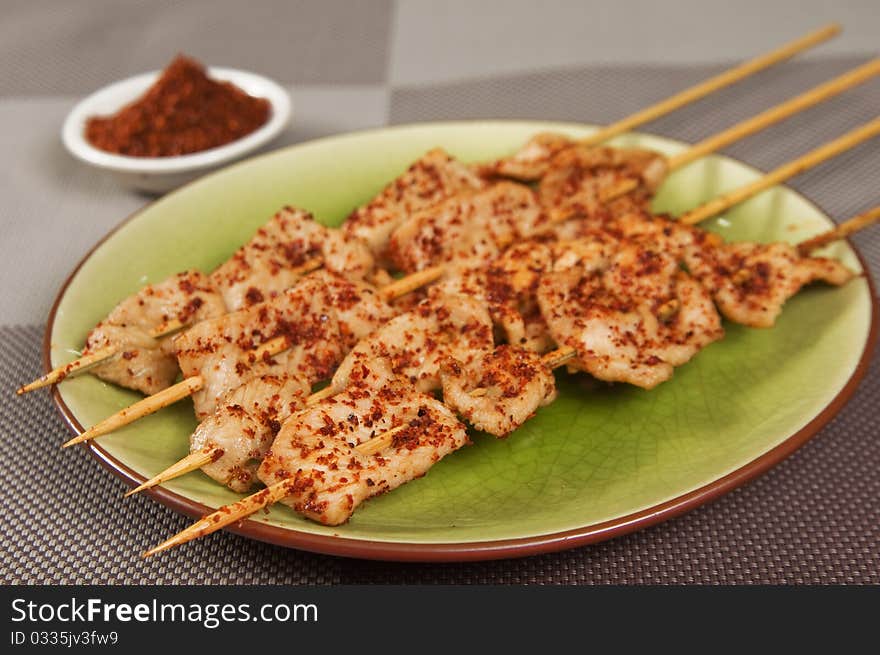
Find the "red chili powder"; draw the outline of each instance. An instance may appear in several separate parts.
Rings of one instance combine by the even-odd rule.
[[[270,104],[267,99],[253,97],[231,83],[217,81],[208,77],[204,68],[199,62],[179,54],[162,73],[160,77],[141,98],[109,117],[93,116],[86,123],[86,138],[95,147],[109,152],[136,157],[165,157],[192,153],[220,146],[238,139],[256,130],[268,121],[270,114]]]

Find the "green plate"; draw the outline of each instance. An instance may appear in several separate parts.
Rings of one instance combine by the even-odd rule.
[[[594,542],[664,520],[718,496],[769,468],[807,440],[838,411],[863,375],[875,335],[873,294],[868,277],[859,277],[842,288],[810,287],[789,302],[775,329],[758,330],[727,324],[727,336],[676,371],[674,378],[651,392],[622,385],[606,386],[559,371],[560,398],[504,441],[475,434],[474,444],[444,459],[424,477],[363,505],[348,524],[330,528],[308,522],[282,506],[232,528],[240,534],[293,547],[348,556],[405,560],[465,560],[519,556]],[[593,129],[584,125],[494,121],[414,125],[345,135],[284,149],[231,167],[189,185],[139,211],[88,254],[63,287],[49,320],[45,364],[55,366],[75,358],[89,329],[125,295],[184,268],[212,269],[226,258],[284,203],[307,208],[328,225],[336,225],[428,149],[439,145],[466,161],[486,160],[511,152],[537,131],[556,130],[579,136]],[[90,451],[126,481],[141,482],[186,454],[194,422],[190,403],[184,402],[90,444]],[[776,188],[755,198],[707,225],[730,239],[798,241],[828,228],[830,221],[817,207],[788,188]],[[756,178],[758,171],[725,157],[710,157],[672,175],[654,203],[658,211],[680,212]],[[78,431],[140,398],[88,375],[64,382],[55,393],[56,403],[70,426]],[[197,471],[150,492],[155,499],[194,517],[239,497]],[[626,135],[617,144],[643,146],[674,155],[687,145],[648,135]],[[863,268],[849,244],[837,243],[826,250],[857,271]]]

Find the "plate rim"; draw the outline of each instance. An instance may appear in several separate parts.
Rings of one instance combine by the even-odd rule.
[[[861,276],[867,282],[871,306],[870,326],[858,363],[843,387],[808,423],[768,451],[727,474],[694,490],[644,509],[602,522],[551,533],[518,538],[468,542],[413,543],[350,538],[336,535],[316,534],[254,521],[247,519],[226,527],[225,531],[264,542],[316,553],[362,559],[405,562],[469,562],[516,558],[559,551],[597,543],[638,531],[677,517],[714,500],[758,477],[787,458],[813,437],[839,413],[851,398],[867,373],[878,340],[880,309],[874,280],[865,259],[850,238],[845,238],[862,268]],[[95,251],[120,230],[167,196],[160,196],[128,215],[91,247],[64,280],[49,311],[42,343],[42,361],[44,372],[51,371],[51,339],[58,308],[70,284]],[[398,130],[402,128],[477,124],[542,123],[553,122],[509,119],[481,120],[432,121],[360,130],[295,144],[250,158],[226,167],[222,171],[289,150],[341,137]],[[192,518],[199,518],[216,509],[161,487],[145,490],[148,496],[175,511]],[[131,486],[142,484],[147,478],[116,459],[93,440],[81,444],[102,466]],[[77,436],[85,430],[62,398],[56,384],[51,391],[53,403],[67,428]],[[831,217],[820,204],[786,184],[781,184],[824,216]],[[712,156],[722,157],[759,172],[763,171],[735,157],[717,153]],[[560,126],[596,127],[588,123],[559,122]],[[209,176],[204,176],[185,184],[171,193],[175,194]],[[680,140],[647,132],[637,133],[673,141]]]

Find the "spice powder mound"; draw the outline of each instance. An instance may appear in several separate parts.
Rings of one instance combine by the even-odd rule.
[[[188,154],[220,146],[238,139],[256,130],[268,121],[271,111],[269,100],[251,96],[235,85],[210,79],[199,61],[180,55],[175,58],[149,90],[139,99],[123,108],[113,116],[93,116],[87,121],[85,134],[88,141],[101,150],[134,157],[165,157]]]

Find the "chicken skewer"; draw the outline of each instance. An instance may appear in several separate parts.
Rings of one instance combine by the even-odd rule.
[[[861,127],[854,130],[779,168],[734,192],[728,193],[685,215],[681,220],[686,224],[692,224],[694,215],[703,220],[723,211],[769,187],[810,168],[880,133],[880,117]],[[155,401],[148,398],[136,404],[138,410],[112,416],[64,444],[67,446],[94,438],[129,423],[144,414],[138,414],[142,410],[148,413],[158,411],[168,399],[162,398]],[[173,395],[174,402],[192,392],[185,382],[180,384],[180,395]],[[484,218],[493,216],[490,211]]]
[[[315,518],[323,517],[327,523],[341,523],[350,510],[369,496],[387,491],[425,473],[439,459],[468,443],[466,429],[444,405],[429,395],[417,392],[390,381],[369,394],[357,389],[345,394],[334,406],[316,406],[288,419],[275,439],[278,446],[264,461],[260,476],[284,475],[290,458],[310,462],[306,471],[291,471],[289,476],[226,508],[238,515],[237,521],[272,503],[285,499],[306,515]],[[225,519],[219,511],[196,524],[207,534],[229,523],[217,524]],[[386,444],[379,452],[364,443],[375,431],[383,431]],[[314,490],[315,480],[320,481],[320,489]],[[148,554],[175,544],[168,543]]]
[[[258,229],[254,236],[229,259],[208,276],[194,270],[176,275],[156,285],[148,285],[122,302],[88,334],[83,358],[57,368],[17,391],[22,394],[60,381],[89,368],[97,367],[96,373],[106,380],[149,394],[156,393],[172,384],[178,370],[172,354],[171,339],[160,339],[191,324],[237,310],[278,294],[304,275],[322,266],[358,278],[364,277],[373,267],[373,259],[363,244],[343,239],[341,233],[316,222],[308,212],[285,207]]]
[[[823,246],[852,234],[880,220],[880,205],[796,246],[782,243],[765,244],[735,243],[717,245],[701,251],[691,251],[685,258],[692,276],[715,302],[724,316],[733,321],[753,327],[771,327],[787,299],[796,294],[804,285],[817,280],[840,286],[853,277],[853,273],[834,260],[810,257],[810,253]],[[564,319],[564,299],[552,289],[542,288],[539,297],[557,341],[564,345],[546,356],[556,366],[579,360],[580,366],[601,379],[627,381],[649,388],[668,377],[671,371],[666,360],[642,362],[641,372],[633,362],[616,359],[615,365],[625,363],[623,370],[609,370],[608,361],[596,343],[619,345],[623,342],[615,335],[597,335],[559,325],[559,319]],[[640,384],[632,378],[642,372],[650,376],[650,384]]]
[[[463,167],[457,167],[442,151],[432,151],[409,172],[413,182],[422,186],[420,192],[407,201],[397,203],[396,211],[387,191],[363,209],[355,212],[346,224],[346,233],[353,238],[367,237],[374,250],[386,241],[390,231],[411,211],[430,205],[452,191],[481,188],[481,181]],[[874,60],[787,102],[705,140],[688,151],[667,161],[667,172],[681,167],[709,153],[717,150],[861,83],[880,72],[880,60]],[[224,298],[232,309],[242,306],[245,299],[252,303],[263,297],[264,291],[241,281],[239,270],[242,263],[252,266],[242,254],[246,247],[212,275],[224,288]],[[117,355],[121,347],[105,346],[51,372],[17,390],[21,394],[59,382],[68,377],[83,372]],[[275,275],[275,287],[325,265],[324,257],[317,256],[297,266],[287,268],[286,275]],[[629,179],[615,187],[606,188],[600,196],[601,201],[628,193],[638,186],[637,180]],[[150,337],[162,337],[186,325],[184,320],[176,319],[150,332]],[[570,210],[562,209],[551,215],[556,220],[565,220]],[[395,199],[401,200],[399,186],[391,186]],[[431,182],[437,187],[426,192],[424,186]],[[438,186],[436,171],[448,171],[446,177],[440,174]],[[146,393],[158,391],[154,384]],[[277,293],[279,289],[271,287],[270,292]]]

